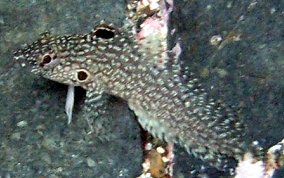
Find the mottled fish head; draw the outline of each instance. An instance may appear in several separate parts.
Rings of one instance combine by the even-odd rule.
[[[104,63],[108,62],[106,55],[106,51],[113,52],[108,54],[114,59],[119,57],[116,56],[123,50],[119,47],[113,48],[115,41],[123,41],[118,38],[119,34],[118,30],[111,25],[100,24],[89,33],[81,35],[69,35],[56,37],[52,35],[49,32],[43,33],[37,41],[15,52],[14,59],[20,63],[22,67],[28,66],[32,67],[31,71],[36,74],[39,74],[48,79],[71,86],[81,86],[85,88],[87,84],[93,82],[96,78],[94,76],[99,74],[103,69],[101,69]],[[122,42],[120,46],[124,46]]]

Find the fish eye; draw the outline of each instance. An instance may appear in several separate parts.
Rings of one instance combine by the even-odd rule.
[[[114,38],[115,34],[116,36],[117,31],[118,30],[113,27],[109,25],[103,24],[102,24],[98,26],[93,30],[91,31],[91,35],[97,38],[104,39],[106,40]]]
[[[95,36],[99,38],[108,39],[110,39],[114,37],[115,33],[109,29],[105,28],[105,29],[100,28],[102,29],[97,29],[95,33]]]
[[[52,56],[51,58],[50,54],[45,54],[44,56],[43,54],[41,61],[40,66],[44,66],[45,64],[49,64],[52,60]]]
[[[83,69],[79,69],[81,70],[77,70],[77,73],[76,78],[79,82],[83,82],[87,80],[89,78],[90,74],[87,70]]]

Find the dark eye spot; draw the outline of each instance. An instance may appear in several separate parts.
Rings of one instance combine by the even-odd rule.
[[[41,61],[42,61],[40,65],[42,66],[51,62],[52,61],[52,57],[48,54],[47,54],[43,56]]]
[[[84,71],[78,71],[77,75],[77,79],[80,81],[83,81],[87,79],[88,78],[88,74]]]
[[[114,31],[110,30],[112,29],[103,28],[99,28],[101,29],[97,29],[94,33],[95,36],[99,38],[108,39],[110,39],[114,37],[115,35]]]

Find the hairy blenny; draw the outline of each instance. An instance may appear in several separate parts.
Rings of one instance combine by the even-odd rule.
[[[136,38],[125,28],[117,28],[107,24],[99,24],[90,33],[79,35],[70,35],[55,37],[49,33],[45,33],[35,42],[25,48],[15,52],[14,59],[24,64],[28,62],[32,67],[32,72],[39,74],[48,79],[71,86],[81,86],[86,90],[85,111],[87,117],[98,117],[105,111],[106,95],[114,95],[127,101],[131,109],[135,112],[142,127],[153,135],[168,142],[177,143],[197,157],[220,169],[226,169],[230,167],[227,163],[227,158],[240,158],[245,151],[244,145],[244,125],[232,109],[225,104],[209,97],[206,92],[192,75],[186,74],[173,63],[166,64],[163,68],[159,67],[146,52],[139,48]],[[169,58],[175,58],[169,50]]]

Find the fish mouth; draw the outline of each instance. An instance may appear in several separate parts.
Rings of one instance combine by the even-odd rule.
[[[29,50],[25,48],[23,49],[22,49],[15,51],[13,56],[13,60],[17,62],[15,63],[19,65],[23,68],[27,68],[33,73],[38,74],[40,71],[37,66],[37,62],[30,54]]]
[[[26,67],[26,66],[29,62],[27,60],[26,54],[24,50],[21,49],[16,51],[15,50],[13,58],[15,62],[16,61],[19,65],[20,63],[21,67]]]

